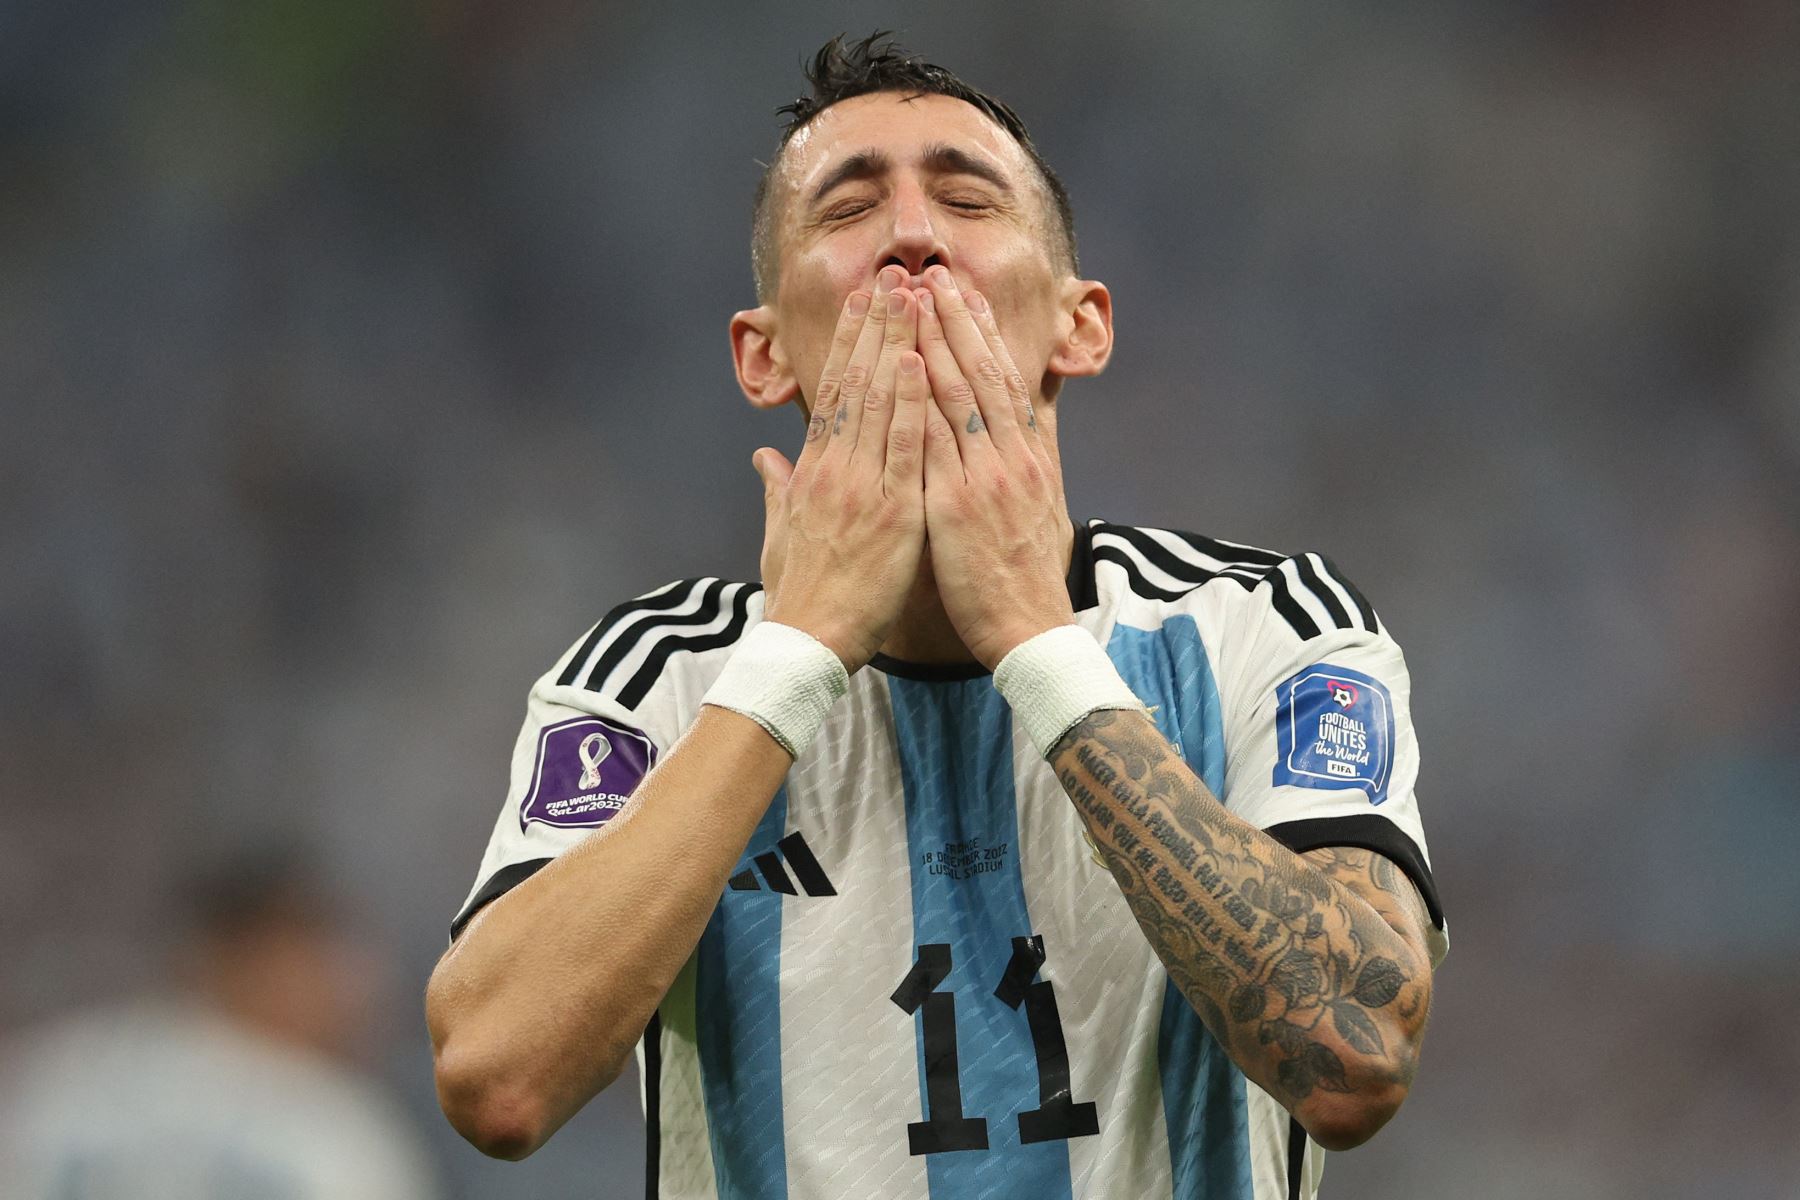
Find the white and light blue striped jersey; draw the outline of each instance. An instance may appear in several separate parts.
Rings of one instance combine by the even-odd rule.
[[[652,1197],[713,1200],[1059,1200],[1279,1200],[1316,1195],[1324,1157],[1278,1104],[1237,1069],[1169,980],[1063,791],[982,668],[909,665],[879,656],[859,673],[771,802],[695,949],[640,1042]],[[1385,853],[1417,884],[1432,914],[1434,963],[1448,945],[1414,793],[1418,764],[1403,655],[1363,595],[1319,554],[1286,556],[1185,533],[1092,521],[1078,529],[1068,583],[1079,623],[1093,634],[1199,778],[1232,812],[1298,851],[1349,844]],[[452,929],[578,840],[601,835],[647,769],[686,729],[739,639],[762,617],[758,584],[691,579],[615,608],[535,686],[512,763],[511,787],[473,889]]]

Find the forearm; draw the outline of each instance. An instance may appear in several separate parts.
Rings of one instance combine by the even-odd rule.
[[[478,914],[439,963],[427,991],[427,1015],[436,1061],[440,1101],[453,1124],[486,1152],[514,1158],[529,1153],[614,1078],[699,939],[736,862],[793,761],[759,724],[738,713],[707,705],[689,730],[640,784],[631,804],[614,820]]]
[[[1143,713],[1103,709],[1082,720],[1055,745],[1049,759],[1172,980],[1244,1073],[1283,1103],[1320,1143],[1338,1149],[1365,1139],[1397,1107],[1410,1081],[1429,1000],[1429,966],[1417,949],[1355,892],[1224,809]]]

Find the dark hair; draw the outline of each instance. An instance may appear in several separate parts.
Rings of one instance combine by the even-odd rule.
[[[226,939],[278,925],[331,925],[339,916],[316,866],[316,855],[308,848],[272,842],[234,848],[194,865],[180,887],[180,897],[190,929],[204,937]]]
[[[752,267],[759,299],[769,299],[777,282],[777,260],[771,185],[782,153],[791,139],[825,109],[839,101],[871,93],[894,91],[914,97],[933,93],[968,102],[1008,132],[1025,151],[1038,172],[1060,227],[1063,255],[1072,274],[1078,270],[1073,212],[1066,188],[1035,147],[1021,118],[1005,103],[975,89],[944,68],[925,62],[888,42],[875,44],[892,33],[880,30],[861,41],[846,45],[843,33],[824,44],[804,72],[813,92],[775,110],[790,119],[759,181],[753,202]]]

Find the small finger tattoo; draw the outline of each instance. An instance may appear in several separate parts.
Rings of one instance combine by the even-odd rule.
[[[984,424],[980,415],[977,411],[970,414],[966,428],[966,432],[973,434],[981,432],[984,428]]]
[[[1037,425],[1035,414],[1035,408],[1028,406],[1028,428],[1035,429]]]
[[[834,435],[841,433],[845,421],[846,411],[841,404],[835,413],[832,431]]]
[[[807,441],[814,441],[823,434],[825,426],[825,420],[822,414],[816,414],[810,420],[808,426]]]

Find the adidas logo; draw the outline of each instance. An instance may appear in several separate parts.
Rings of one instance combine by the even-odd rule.
[[[756,877],[759,871],[769,891],[790,895],[798,895],[794,880],[783,866],[783,856],[807,896],[837,896],[837,891],[800,833],[796,831],[776,842],[780,855],[772,851],[753,856],[754,870],[748,868],[729,878],[728,885],[731,890],[748,891],[763,890]]]

